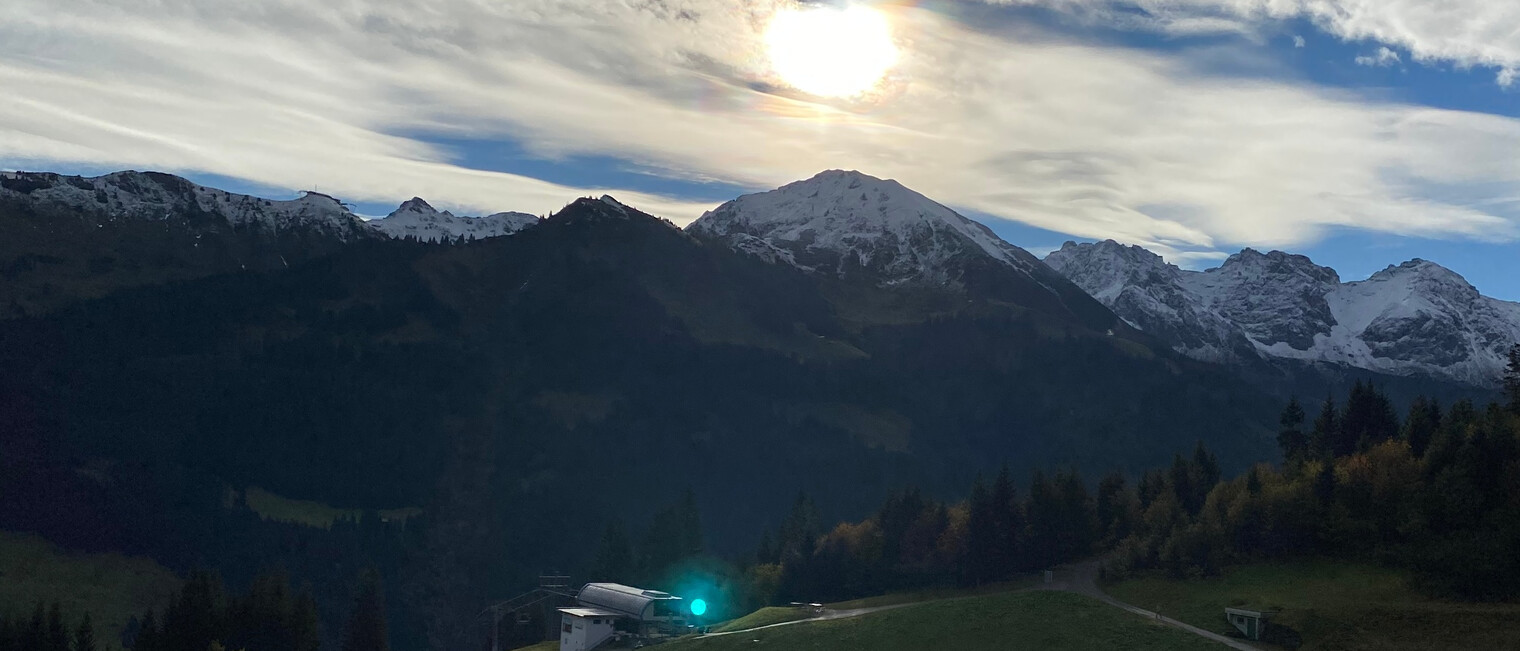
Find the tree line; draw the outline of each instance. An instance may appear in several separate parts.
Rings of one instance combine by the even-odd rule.
[[[293,591],[288,578],[282,571],[261,574],[245,594],[229,595],[216,574],[204,570],[191,573],[179,593],[160,614],[149,609],[142,617],[129,623],[123,643],[133,651],[219,651],[226,648],[244,651],[319,651],[321,641],[316,601],[309,589]],[[389,644],[384,613],[384,599],[378,574],[368,570],[358,581],[353,607],[342,640],[342,651],[388,651]]]
[[[834,601],[891,591],[942,585],[972,586],[1011,579],[1017,575],[1085,557],[1131,535],[1139,497],[1121,473],[1109,473],[1092,490],[1079,472],[1070,468],[1050,474],[1035,470],[1023,492],[1016,486],[1006,466],[990,483],[980,476],[972,483],[967,500],[952,504],[933,499],[914,488],[892,494],[872,517],[862,521],[841,523],[826,532],[820,529],[816,506],[806,495],[798,495],[791,513],[773,533],[765,533],[747,570],[758,600],[772,603],[794,601]],[[1170,475],[1188,478],[1164,488],[1180,487],[1189,492],[1173,500],[1200,501],[1195,488],[1219,477],[1219,460],[1200,443],[1189,459],[1178,455]],[[1162,489],[1162,480],[1147,475],[1140,490]]]
[[[989,483],[978,476],[965,500],[954,504],[933,500],[914,488],[891,495],[872,517],[823,530],[816,504],[799,494],[786,520],[763,536],[744,568],[753,602],[830,601],[928,586],[985,584],[1097,554],[1105,554],[1104,575],[1113,579],[1151,568],[1179,577],[1214,575],[1226,564],[1297,556],[1326,555],[1409,568],[1427,593],[1475,599],[1508,599],[1520,592],[1520,496],[1520,345],[1510,352],[1503,399],[1481,409],[1468,399],[1445,406],[1425,397],[1415,398],[1402,418],[1389,397],[1375,384],[1356,382],[1342,400],[1327,395],[1311,420],[1296,397],[1282,409],[1278,437],[1283,464],[1260,463],[1226,481],[1216,456],[1200,442],[1190,455],[1176,454],[1170,467],[1144,472],[1132,486],[1121,473],[1109,473],[1091,490],[1078,471],[1035,472],[1022,494],[1005,468]]]
[[[77,626],[70,627],[62,614],[61,604],[55,600],[49,607],[41,602],[37,603],[29,619],[0,616],[0,651],[94,651],[98,648],[91,616],[88,612],[83,614]]]
[[[1312,422],[1295,398],[1282,409],[1278,439],[1285,459],[1280,467],[1260,463],[1239,477],[1209,485],[1201,503],[1149,498],[1142,490],[1132,534],[1120,543],[1107,572],[1122,576],[1139,569],[1160,568],[1175,576],[1209,575],[1228,563],[1322,554],[1409,569],[1422,590],[1438,596],[1494,601],[1520,597],[1520,498],[1520,348],[1510,351],[1502,398],[1482,408],[1465,399],[1446,406],[1425,398],[1414,399],[1402,419],[1378,387],[1358,383],[1340,403],[1331,395],[1321,403]]]

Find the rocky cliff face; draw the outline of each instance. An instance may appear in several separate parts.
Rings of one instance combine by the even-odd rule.
[[[1046,258],[1046,263],[1098,298],[1125,319],[1191,357],[1236,363],[1257,358],[1326,362],[1400,375],[1420,375],[1484,386],[1496,385],[1503,372],[1507,350],[1520,340],[1520,305],[1483,296],[1459,275],[1435,263],[1418,259],[1385,269],[1364,281],[1342,283],[1337,273],[1306,258],[1277,251],[1262,253],[1249,249],[1230,257],[1220,267],[1201,272],[1178,269],[1146,250],[1109,241],[1090,244],[1069,243]]]

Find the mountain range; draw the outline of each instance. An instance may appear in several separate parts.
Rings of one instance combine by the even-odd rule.
[[[1229,363],[1284,360],[1346,366],[1394,375],[1431,377],[1487,387],[1497,386],[1505,368],[1509,349],[1520,342],[1520,304],[1488,298],[1454,272],[1435,263],[1418,259],[1390,266],[1363,281],[1343,282],[1335,270],[1313,263],[1309,258],[1277,251],[1263,253],[1248,248],[1207,271],[1182,270],[1143,248],[1108,241],[1086,244],[1068,243],[1044,261],[1141,330],[1153,334],[1177,351],[1197,359]]]
[[[325,630],[341,630],[349,583],[362,562],[380,567],[394,601],[394,634],[436,648],[463,648],[482,604],[522,588],[547,567],[573,571],[590,561],[597,533],[612,522],[639,523],[692,489],[711,549],[733,553],[781,520],[801,490],[813,496],[827,519],[860,518],[891,490],[913,484],[934,495],[962,495],[974,475],[1065,466],[1093,474],[1160,467],[1202,440],[1230,471],[1275,455],[1275,417],[1287,394],[1323,395],[1358,380],[1376,381],[1398,401],[1422,392],[1446,400],[1482,393],[1477,351],[1503,346],[1512,312],[1427,262],[1394,268],[1363,283],[1340,284],[1335,273],[1299,257],[1247,251],[1209,273],[1182,271],[1133,246],[1072,244],[1043,262],[960,214],[896,183],[853,172],[833,171],[719,206],[684,229],[608,197],[579,199],[544,219],[513,213],[462,219],[413,198],[383,220],[366,220],[325,194],[275,201],[221,192],[167,174],[124,172],[90,179],[28,172],[0,176],[0,360],[0,528],[36,531],[70,548],[146,554],[174,568],[213,567],[232,580],[277,563],[317,585]],[[420,511],[399,532],[370,521],[359,536],[262,521],[239,502],[252,489],[343,508]],[[1264,349],[1321,350],[1321,338],[1343,331],[1365,345],[1366,355],[1323,359],[1268,356]],[[1422,359],[1423,367],[1380,368],[1383,359]]]
[[[1213,270],[1183,270],[1145,249],[1112,242],[1068,243],[1042,260],[997,237],[991,230],[895,182],[835,169],[773,191],[743,196],[711,211],[685,229],[689,234],[780,265],[845,278],[866,278],[883,287],[963,288],[1070,317],[1101,331],[1134,329],[1193,359],[1224,364],[1291,363],[1326,365],[1493,387],[1502,373],[1508,348],[1520,340],[1520,304],[1485,297],[1459,275],[1435,263],[1418,259],[1390,266],[1364,281],[1342,282],[1336,272],[1299,255],[1244,249]],[[309,191],[296,200],[275,201],[203,187],[174,176],[150,172],[121,172],[90,178],[44,173],[0,172],[0,205],[11,205],[10,246],[0,245],[0,274],[9,282],[0,292],[0,316],[47,310],[76,295],[99,296],[118,286],[133,286],[237,269],[269,269],[331,252],[333,244],[383,237],[431,242],[472,240],[516,234],[541,223],[538,217],[512,211],[470,218],[437,210],[420,197],[409,200],[384,218],[364,220],[335,198]]]

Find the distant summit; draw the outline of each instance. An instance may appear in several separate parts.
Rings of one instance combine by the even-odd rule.
[[[888,282],[949,280],[950,264],[955,258],[969,255],[984,256],[1026,271],[1041,266],[1037,259],[1023,250],[1003,241],[984,226],[966,218],[893,180],[884,180],[854,171],[831,170],[773,191],[741,197],[705,214],[687,229],[697,236],[730,240],[741,248],[751,247],[751,238],[757,238],[784,252],[781,256],[800,267],[840,274],[867,271],[880,275]]]
[[[1201,272],[1178,269],[1147,250],[1110,241],[1087,244],[1069,243],[1046,258],[1046,263],[1095,296],[1126,320],[1188,356],[1214,361],[1289,360],[1330,363],[1397,375],[1419,375],[1483,386],[1495,386],[1504,370],[1508,348],[1520,341],[1520,305],[1483,296],[1458,274],[1435,263],[1417,259],[1384,269],[1364,281],[1343,283],[1335,270],[1313,263],[1308,257],[1276,251],[1262,253],[1248,248],[1228,258],[1221,266]]]
[[[853,171],[831,170],[772,191],[743,196],[708,212],[686,229],[698,238],[722,242],[735,249],[772,262],[787,264],[809,271],[849,279],[861,279],[885,286],[920,286],[947,287],[1000,296],[1027,306],[1076,315],[1090,328],[1108,329],[1115,320],[1112,314],[1026,251],[997,237],[990,229],[896,182]]]
[[[68,176],[50,173],[10,172],[0,175],[0,195],[23,201],[41,209],[68,209],[110,220],[135,219],[150,221],[181,221],[201,216],[215,216],[235,227],[260,227],[275,233],[300,230],[317,232],[346,240],[364,238],[372,232],[336,198],[310,191],[293,200],[273,200],[232,193],[198,185],[178,176],[154,172],[123,171],[96,177]]]
[[[412,237],[423,242],[433,242],[445,240],[480,239],[514,234],[538,224],[539,220],[536,216],[518,212],[503,212],[481,217],[457,216],[447,211],[439,212],[423,199],[414,197],[404,203],[387,217],[367,222],[371,227],[388,236],[395,238]]]

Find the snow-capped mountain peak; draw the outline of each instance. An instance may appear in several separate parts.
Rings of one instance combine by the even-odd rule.
[[[1110,240],[1091,244],[1068,243],[1045,258],[1046,264],[1073,281],[1132,325],[1170,344],[1174,349],[1195,358],[1211,361],[1224,361],[1255,357],[1255,348],[1238,327],[1223,316],[1183,280],[1185,272],[1148,250],[1138,246],[1127,246]]]
[[[21,197],[36,204],[65,207],[107,220],[124,219],[166,220],[193,215],[218,215],[232,226],[265,228],[277,232],[295,229],[308,229],[324,232],[346,240],[370,235],[363,222],[338,200],[323,194],[308,191],[295,200],[273,200],[232,193],[198,185],[178,176],[153,172],[122,171],[95,177],[66,176],[52,173],[13,172],[0,177],[0,193]]]
[[[1026,251],[999,238],[990,229],[892,180],[881,179],[856,171],[831,170],[771,191],[742,196],[707,213],[686,228],[689,234],[777,264],[787,264],[812,273],[865,281],[885,287],[924,286],[969,292],[1068,317],[1102,333],[1116,327],[1114,314]]]
[[[1328,362],[1393,374],[1430,376],[1484,386],[1494,385],[1502,373],[1508,348],[1520,341],[1520,305],[1485,297],[1460,275],[1434,262],[1417,259],[1387,268],[1362,281],[1342,282],[1337,272],[1300,255],[1246,249],[1208,271],[1158,271],[1158,259],[1111,242],[1068,245],[1048,257],[1046,262],[1132,323],[1169,343],[1174,349],[1194,357],[1219,361],[1238,361],[1256,358]],[[1225,345],[1246,340],[1250,346]]]
[[[536,216],[513,212],[504,212],[482,217],[457,216],[447,211],[440,212],[423,199],[415,197],[401,204],[396,210],[386,217],[368,222],[372,228],[392,238],[413,237],[420,241],[428,242],[466,238],[480,239],[514,234],[538,224],[539,220]]]
[[[948,282],[946,262],[973,252],[1027,271],[1042,265],[1032,255],[999,239],[989,229],[894,181],[876,178],[856,171],[831,170],[772,191],[743,196],[707,213],[687,229],[698,237],[723,240],[738,249],[810,269],[846,275],[865,271],[879,275],[888,283],[916,280]]]

